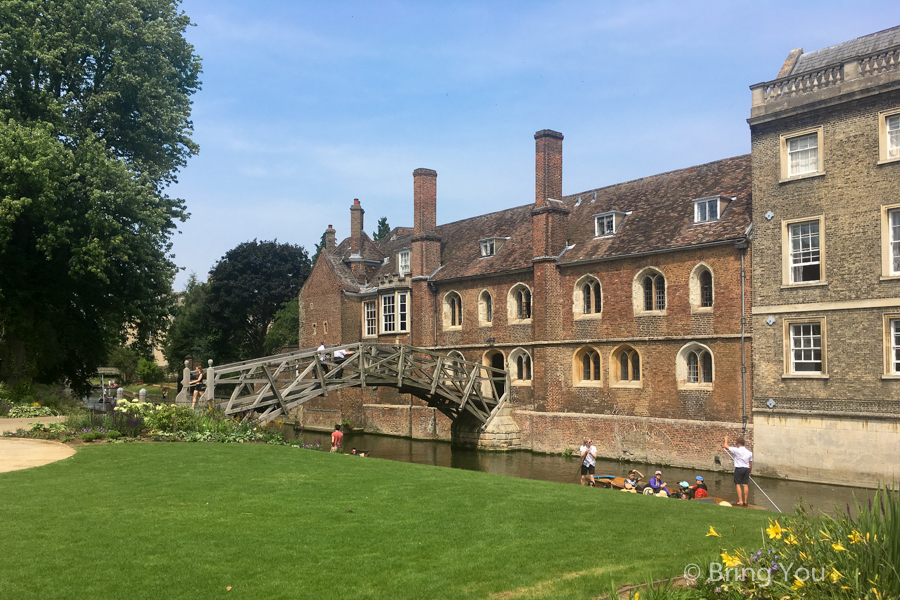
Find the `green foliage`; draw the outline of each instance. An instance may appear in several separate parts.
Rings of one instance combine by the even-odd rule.
[[[571,458],[574,454],[574,450],[571,448],[566,448],[562,451],[561,455],[565,458]]]
[[[52,416],[56,415],[50,407],[37,406],[13,406],[9,409],[8,418],[30,418]]]
[[[107,360],[109,365],[118,369],[122,384],[126,385],[135,381],[138,365],[140,360],[137,352],[132,348],[125,346],[119,346],[111,351]]]
[[[180,298],[180,303],[172,310],[172,321],[169,327],[163,349],[163,353],[170,368],[179,373],[182,368],[186,356],[201,357],[208,357],[212,354],[210,342],[211,335],[208,322],[206,300],[208,284],[198,281],[196,275],[192,273]]]
[[[319,243],[315,244],[315,252],[311,258],[311,267],[315,265],[322,250],[324,250],[326,246],[327,241],[326,240],[327,235],[324,231],[321,237]]]
[[[390,233],[391,229],[388,223],[386,215],[379,219],[377,226],[377,231],[373,232],[373,237],[374,241],[378,241],[386,237]]]
[[[162,192],[197,148],[191,139],[190,96],[199,89],[200,61],[183,37],[190,20],[170,0],[72,0],[67,2],[0,0],[0,288],[0,380],[51,383],[66,378],[77,395],[88,393],[88,379],[128,329],[140,347],[147,347],[149,337],[165,328],[176,267],[171,260],[169,240],[178,221],[186,218],[184,203]]]
[[[120,438],[122,435],[119,431],[113,430],[109,430],[106,435],[107,439],[115,440],[116,439]]]
[[[296,298],[310,271],[310,263],[306,251],[300,246],[269,241],[258,242],[254,240],[242,244],[227,252],[210,273],[206,301],[206,322],[211,333],[211,356],[202,356],[222,363],[259,357],[265,354],[266,334],[277,313],[284,303]]]
[[[163,371],[152,358],[148,359],[143,357],[138,359],[136,370],[136,377],[138,381],[145,383],[157,383],[162,381],[164,375]]]
[[[79,435],[80,439],[85,442],[91,442],[105,437],[104,434],[98,431],[89,431],[83,433]]]
[[[192,430],[195,426],[194,424],[198,417],[189,407],[174,405],[176,404],[166,404],[164,405],[157,405],[155,410],[146,414],[144,418],[146,425],[152,430],[167,432],[174,432],[180,429]]]
[[[295,345],[299,344],[299,298],[294,298],[283,304],[281,309],[276,313],[272,325],[266,334],[266,338],[265,342],[267,354],[278,354],[284,346]]]

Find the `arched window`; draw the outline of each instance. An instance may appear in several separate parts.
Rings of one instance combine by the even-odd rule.
[[[697,343],[691,343],[686,345],[679,351],[677,365],[677,378],[680,384],[712,384],[714,379],[712,353],[707,347]]]
[[[599,316],[602,311],[602,292],[600,282],[592,276],[587,275],[576,282],[573,297],[573,310],[575,318],[580,318],[589,315],[595,315]]]
[[[518,284],[510,290],[509,299],[509,320],[511,321],[532,319],[532,297],[530,289],[523,284]]]
[[[479,297],[479,321],[482,326],[488,326],[492,324],[493,316],[493,311],[492,296],[488,290],[483,290]]]
[[[510,353],[509,366],[509,371],[513,382],[530,382],[532,379],[532,362],[530,354],[522,348],[518,348]]]
[[[704,270],[699,274],[700,294],[700,307],[712,307],[713,303],[713,284],[712,275],[709,270]]]
[[[636,312],[662,311],[666,309],[666,280],[662,273],[654,269],[646,269],[638,274],[635,280],[634,299],[634,307]]]
[[[461,327],[463,315],[462,312],[462,303],[460,295],[456,292],[450,292],[445,296],[444,303],[444,327],[449,328]]]
[[[601,383],[601,361],[599,352],[596,349],[589,347],[578,349],[575,355],[573,367],[574,371],[574,379],[576,384]]]
[[[613,353],[613,357],[615,366],[614,372],[615,380],[623,383],[636,382],[640,382],[641,378],[641,370],[640,357],[637,351],[629,346],[624,346],[619,348]]]
[[[444,374],[451,378],[443,381],[443,385],[449,388],[453,388],[455,383],[457,388],[462,389],[468,376],[462,363],[466,358],[458,351],[450,351],[447,356],[448,358],[444,365],[443,370]]]

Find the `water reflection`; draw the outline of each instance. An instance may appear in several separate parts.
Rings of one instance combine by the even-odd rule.
[[[344,436],[346,451],[353,447],[371,452],[371,457],[420,464],[472,470],[513,477],[574,484],[580,482],[580,463],[576,458],[566,459],[559,455],[538,454],[526,451],[502,452],[487,452],[453,447],[447,442],[417,440],[396,437],[357,433],[351,433]],[[807,503],[826,512],[833,513],[836,506],[844,510],[847,504],[853,505],[855,496],[863,502],[874,496],[874,490],[754,477],[765,492],[782,511],[790,513],[801,498]],[[663,479],[672,490],[681,480],[693,484],[697,475],[703,476],[711,495],[733,501],[737,500],[731,473],[707,471],[638,463],[629,463],[598,459],[596,471],[598,475],[625,475],[629,469],[636,468],[645,475],[646,482],[658,468],[663,471]],[[763,494],[751,483],[750,490],[750,503],[774,510]],[[302,435],[304,443],[312,443],[319,439],[323,445],[330,445],[329,433],[306,432]],[[286,427],[285,431],[288,436],[294,437],[293,429]]]

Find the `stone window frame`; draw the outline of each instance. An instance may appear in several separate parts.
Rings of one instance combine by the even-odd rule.
[[[782,220],[781,224],[782,232],[782,288],[793,288],[823,286],[828,286],[827,273],[827,261],[825,219],[824,213],[818,215]],[[791,256],[790,226],[811,221],[819,221],[819,254],[820,279],[816,281],[792,283],[790,260]]]
[[[484,289],[479,293],[478,300],[478,319],[480,327],[493,327],[494,305],[492,295],[488,289]]]
[[[806,179],[825,175],[824,164],[825,151],[824,136],[824,127],[820,124],[819,126],[803,129],[780,135],[780,183],[784,183]],[[805,173],[797,175],[790,175],[789,168],[790,170],[788,151],[788,141],[816,133],[817,139],[817,170],[813,172]]]
[[[715,288],[716,276],[711,266],[707,263],[703,262],[699,262],[693,268],[689,277],[689,300],[692,314],[712,314],[715,304]],[[707,271],[710,275],[711,279],[711,289],[712,303],[708,306],[702,306],[702,283],[700,280],[700,276],[703,271]]]
[[[892,322],[900,323],[900,312],[887,312],[882,315],[883,325],[883,366],[882,379],[895,380],[900,380],[900,370],[895,370],[893,356],[895,348],[893,341]]]
[[[900,211],[900,202],[894,204],[882,205],[880,213],[881,242],[882,254],[882,267],[881,280],[889,280],[900,279],[900,271],[893,271],[893,262],[890,216],[892,212]]]
[[[900,161],[900,155],[893,157],[888,157],[888,141],[887,122],[888,118],[893,117],[900,116],[900,107],[878,112],[878,133],[879,155],[878,165],[892,163]]]
[[[646,316],[650,315],[663,316],[667,315],[668,301],[668,279],[663,271],[659,267],[653,266],[649,266],[638,271],[633,280],[633,310],[635,316]],[[643,284],[645,277],[650,276],[651,273],[655,273],[654,279],[658,276],[662,276],[664,285],[664,306],[661,310],[656,308],[657,304],[658,289],[655,280],[653,284],[653,297],[654,309],[650,310],[645,310],[645,293]]]
[[[507,356],[507,369],[510,376],[511,385],[518,386],[533,386],[533,372],[534,362],[530,353],[523,348],[517,347]],[[518,361],[519,357],[528,362],[523,367],[525,371],[524,375],[528,375],[528,378],[519,378],[518,373]]]
[[[398,273],[401,275],[411,274],[411,249],[404,249],[399,251],[397,255],[397,261]]]
[[[533,288],[522,282],[518,282],[510,288],[507,297],[508,323],[513,325],[518,324],[531,324],[533,319],[534,309],[534,297]],[[528,302],[529,309],[527,317],[520,318],[518,310],[518,301],[517,294],[520,290],[524,290],[528,292],[529,301]]]
[[[448,360],[445,364],[449,363],[449,366],[453,367],[457,377],[467,377],[468,373],[465,372],[465,368],[457,361],[465,361],[466,359],[462,352],[455,350],[451,350],[447,355]],[[443,380],[442,385],[449,389],[453,389],[453,381],[449,380]]]
[[[711,349],[707,346],[698,342],[693,341],[685,344],[678,352],[676,356],[676,380],[678,389],[691,390],[713,390],[715,379],[715,356]],[[708,353],[710,360],[710,381],[706,382],[702,382],[702,365],[698,364],[700,380],[696,382],[689,381],[688,362],[691,353],[699,353],[698,362],[703,353]]]
[[[635,347],[629,344],[622,344],[615,347],[610,354],[609,362],[609,379],[611,388],[643,388],[643,378],[642,374],[644,363],[643,357],[640,351]],[[623,380],[621,377],[621,358],[623,353],[628,353],[629,368],[633,373],[634,363],[634,355],[638,360],[638,379]]]
[[[829,379],[828,368],[827,333],[826,316],[793,316],[783,319],[782,325],[783,367],[782,379]],[[791,330],[793,325],[819,324],[820,328],[822,370],[818,372],[793,371],[792,342]]]
[[[374,338],[378,336],[379,322],[378,307],[379,303],[379,299],[369,299],[361,301],[361,307],[362,313],[361,317],[362,327],[362,336],[365,338]],[[368,305],[373,305],[374,309],[373,324],[372,333],[369,333],[368,309]]]
[[[603,287],[600,281],[595,275],[589,274],[585,274],[578,279],[573,287],[572,306],[574,320],[596,320],[602,318],[603,308]],[[585,305],[584,300],[584,286],[590,283],[591,287],[591,295],[590,306],[591,312],[587,313],[584,312]],[[595,295],[599,289],[599,297],[600,311],[596,311],[597,299]]]
[[[602,359],[602,355],[598,348],[593,346],[581,346],[572,354],[572,379],[574,387],[603,387],[604,381]],[[597,363],[594,367],[592,361],[592,378],[595,374],[598,378],[584,379],[584,358],[589,352],[596,356]]]
[[[463,317],[463,304],[461,294],[455,290],[450,290],[443,296],[442,303],[442,323],[444,331],[457,331],[462,329]],[[458,303],[458,311],[455,310],[454,304]]]

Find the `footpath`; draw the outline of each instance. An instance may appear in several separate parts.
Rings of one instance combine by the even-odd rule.
[[[0,473],[40,466],[70,457],[75,454],[75,449],[59,442],[16,438],[0,438]],[[9,431],[14,431],[21,428],[28,428],[30,424],[38,422],[46,424],[57,422],[64,422],[65,417],[40,417],[38,418],[20,418],[14,419],[0,418],[0,432]]]

